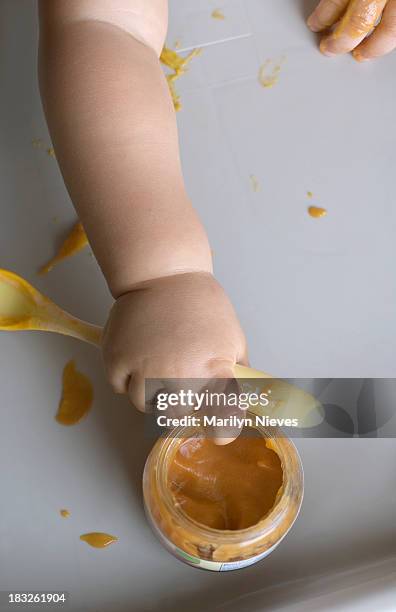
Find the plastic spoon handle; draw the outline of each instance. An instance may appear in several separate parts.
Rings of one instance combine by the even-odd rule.
[[[100,347],[102,338],[103,328],[81,320],[61,310],[57,319],[52,321],[52,325],[45,330],[73,337],[96,346]]]
[[[83,321],[64,311],[51,300],[41,293],[21,277],[9,271],[0,269],[0,330],[9,331],[34,330],[53,332],[74,337],[97,346],[101,345],[102,328]]]

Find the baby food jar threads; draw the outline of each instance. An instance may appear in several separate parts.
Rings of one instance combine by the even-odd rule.
[[[143,489],[146,514],[155,534],[166,549],[180,560],[194,567],[215,571],[235,570],[252,565],[264,558],[274,550],[289,531],[297,517],[301,506],[303,495],[303,473],[301,461],[296,448],[292,442],[277,431],[257,426],[255,428],[263,438],[263,442],[278,455],[282,467],[283,481],[271,510],[256,524],[248,528],[237,530],[221,530],[208,527],[189,517],[176,502],[168,485],[168,472],[179,447],[188,439],[201,434],[195,429],[186,427],[178,428],[156,442],[146,462],[143,479]]]

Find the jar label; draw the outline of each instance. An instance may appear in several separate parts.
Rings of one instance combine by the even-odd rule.
[[[175,554],[184,561],[191,565],[193,565],[203,569],[222,572],[235,570],[244,568],[254,564],[266,557],[278,546],[278,542],[265,552],[245,560],[241,560],[233,562],[217,562],[198,558],[186,553],[182,550],[174,546],[169,542],[167,542],[167,546],[174,550],[174,554]]]
[[[270,548],[264,552],[248,559],[232,562],[218,562],[202,559],[187,553],[173,544],[173,543],[166,538],[152,519],[151,513],[145,505],[146,514],[150,524],[155,534],[166,549],[180,560],[194,567],[207,570],[220,572],[240,569],[252,565],[268,556],[276,548],[283,538],[282,538]]]
[[[273,545],[273,546],[263,553],[249,559],[233,562],[228,562],[222,563],[220,569],[217,571],[229,571],[239,569],[250,566],[263,559],[273,552],[277,546],[278,546],[279,542]]]

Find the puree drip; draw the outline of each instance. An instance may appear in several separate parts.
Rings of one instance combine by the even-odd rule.
[[[168,485],[175,500],[187,515],[205,526],[221,530],[239,530],[255,525],[269,512],[274,505],[277,493],[283,482],[283,473],[279,457],[272,449],[268,448],[263,438],[242,435],[226,446],[218,446],[209,438],[189,438],[181,443],[170,465],[168,473]]]
[[[93,388],[89,379],[82,373],[76,369],[74,361],[70,361],[66,365],[63,372],[63,384],[62,395],[57,414],[55,418],[60,424],[68,426],[78,423],[90,410],[93,400]]]

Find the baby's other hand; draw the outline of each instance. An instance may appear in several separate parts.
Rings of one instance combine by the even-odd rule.
[[[396,48],[396,0],[321,0],[307,21],[308,27],[315,32],[330,31],[325,34],[321,41],[320,48],[323,54],[330,56],[352,52],[355,59],[359,61],[363,61],[371,59],[387,54]]]
[[[210,273],[186,273],[152,280],[118,298],[113,306],[104,332],[103,351],[106,372],[113,389],[118,393],[127,393],[133,404],[141,411],[146,411],[145,379],[218,378],[232,378],[234,363],[247,364],[247,351],[245,338],[231,303],[223,289]]]

